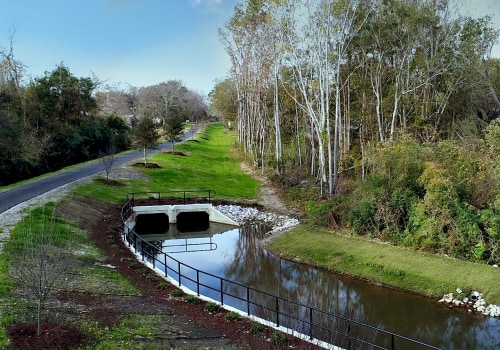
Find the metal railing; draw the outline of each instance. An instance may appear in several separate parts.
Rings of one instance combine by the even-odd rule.
[[[164,192],[140,192],[128,193],[126,196],[127,201],[131,199],[133,207],[135,202],[162,204],[162,203],[175,204],[210,203],[216,194],[213,190],[200,189],[198,190],[183,190]]]
[[[385,349],[389,350],[412,349],[439,349],[439,348],[353,319],[327,312],[226,279],[200,270],[184,263],[165,253],[159,248],[151,243],[142,239],[134,230],[121,230],[125,240],[143,260],[151,263],[154,269],[158,268],[164,272],[165,276],[176,277],[180,287],[184,286],[197,294],[211,298],[225,305],[234,307],[250,316],[261,318],[273,323],[278,327],[282,326],[302,334],[311,340],[317,340],[347,349]],[[133,209],[134,197],[129,197],[127,201],[122,208],[121,217],[123,226]]]

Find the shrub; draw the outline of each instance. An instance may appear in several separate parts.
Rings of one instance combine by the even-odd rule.
[[[211,312],[215,312],[219,311],[220,307],[220,305],[214,302],[209,302],[205,304],[204,309],[206,311]]]
[[[157,284],[156,289],[160,290],[164,290],[167,289],[168,285],[168,283],[166,282],[161,282]]]
[[[192,295],[189,295],[185,298],[186,302],[193,304],[197,304],[201,302],[200,301],[197,297]]]
[[[276,346],[283,345],[285,341],[285,338],[283,334],[279,332],[276,332],[272,334],[271,338],[272,344]]]
[[[324,201],[320,202],[312,201],[307,201],[306,206],[306,210],[310,218],[315,224],[331,228],[336,228],[337,226],[336,220],[334,217],[334,212],[336,212],[334,203],[330,201]]]
[[[255,322],[251,324],[250,331],[251,334],[255,334],[263,332],[265,328],[262,324]]]
[[[362,235],[369,233],[375,229],[375,224],[374,217],[377,209],[374,200],[365,200],[357,203],[357,205],[348,212],[347,218],[350,225],[355,233]]]
[[[157,281],[157,277],[156,276],[152,274],[148,274],[146,277],[146,280],[149,282],[153,282]]]
[[[181,297],[183,294],[182,290],[175,288],[177,289],[172,290],[172,292],[170,293],[172,297]]]
[[[236,312],[232,311],[227,313],[224,315],[224,320],[227,322],[231,322],[237,320],[239,318],[239,314]]]

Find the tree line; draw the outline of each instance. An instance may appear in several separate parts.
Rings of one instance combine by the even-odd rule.
[[[500,203],[499,114],[500,60],[490,58],[492,48],[498,39],[498,31],[488,16],[477,19],[458,15],[448,0],[249,0],[235,7],[234,15],[218,32],[232,63],[231,76],[218,83],[210,97],[213,110],[237,128],[240,148],[262,172],[272,171],[276,180],[295,198],[300,198],[313,218],[331,226],[343,227],[395,243],[474,260],[499,261]]]
[[[95,77],[76,78],[64,64],[57,65],[54,70],[43,75],[25,82],[26,69],[22,63],[15,59],[12,42],[7,49],[0,47],[0,186],[10,184],[67,166],[129,149],[134,146],[141,148],[153,148],[161,136],[173,141],[182,131],[183,122],[187,120],[196,121],[207,116],[207,106],[201,95],[188,89],[179,81],[170,81],[153,86],[123,89],[105,85]],[[150,127],[138,127],[142,124]]]

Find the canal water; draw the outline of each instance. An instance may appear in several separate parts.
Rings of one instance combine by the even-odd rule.
[[[411,294],[373,285],[280,258],[262,248],[258,243],[264,236],[264,229],[257,225],[237,228],[219,227],[206,232],[172,233],[172,227],[166,234],[143,235],[143,237],[179,261],[196,269],[251,287],[326,311],[365,323],[444,349],[500,349],[500,320],[471,314],[462,310],[450,309],[437,301]],[[217,294],[208,289],[200,293],[218,300]],[[367,340],[378,337],[376,333],[365,335]]]

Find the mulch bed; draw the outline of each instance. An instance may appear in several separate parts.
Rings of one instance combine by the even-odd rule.
[[[15,324],[7,327],[7,333],[11,341],[10,345],[12,349],[43,349],[64,350],[78,347],[87,343],[87,337],[75,328],[65,325],[56,324],[56,323],[45,322],[41,324],[41,334],[37,336],[37,323]]]
[[[161,168],[158,164],[154,163],[148,163],[146,164],[142,162],[137,162],[139,163],[135,163],[131,165],[135,167],[140,167],[144,168],[153,169]]]

